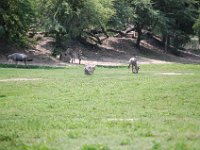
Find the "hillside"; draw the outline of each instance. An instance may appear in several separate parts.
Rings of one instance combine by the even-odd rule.
[[[74,41],[67,44],[66,43],[66,47],[71,47],[75,51],[82,49],[84,58],[83,56],[82,64],[86,64],[91,63],[89,64],[104,65],[122,65],[127,64],[130,57],[136,55],[140,64],[159,63],[170,63],[174,62],[183,63],[200,63],[200,56],[186,55],[178,56],[168,53],[164,53],[164,52],[157,42],[153,39],[147,41],[143,40],[141,43],[141,49],[139,50],[135,48],[135,39],[131,38],[122,38],[110,37],[104,41],[103,44],[98,47],[86,47],[78,42]],[[26,53],[32,57],[34,61],[29,64],[38,65],[68,65],[57,58],[52,57],[51,54],[53,47],[54,39],[47,37],[42,37],[38,42],[33,49],[28,49],[22,50],[20,49],[10,48],[10,51],[8,52],[1,53],[0,58],[0,63],[8,63],[6,57],[9,54],[16,52],[22,52]],[[77,59],[74,63],[78,63]]]

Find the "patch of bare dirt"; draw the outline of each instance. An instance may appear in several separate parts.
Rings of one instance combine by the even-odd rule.
[[[17,81],[32,81],[41,80],[41,78],[11,78],[7,79],[0,79],[0,82],[4,82]]]
[[[194,75],[194,73],[182,73],[170,72],[167,72],[163,73],[154,73],[157,75],[167,75],[171,76],[176,75]]]
[[[110,118],[106,119],[106,121],[115,122],[130,122],[137,121],[140,119],[138,118]]]

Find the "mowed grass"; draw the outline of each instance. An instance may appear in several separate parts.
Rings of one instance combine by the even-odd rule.
[[[60,68],[61,69],[49,68],[29,69],[17,68],[0,68],[0,149],[8,149],[13,150],[17,149],[38,150],[105,150],[109,149],[114,150],[131,150],[135,149],[142,150],[191,150],[200,149],[200,65],[167,64],[167,65],[142,65],[139,74],[133,74],[125,67],[97,67],[95,73],[91,76],[84,75],[83,70],[83,66]],[[27,80],[16,81],[10,80],[5,81],[5,79],[14,79],[17,78],[24,78],[33,79],[37,78],[38,80]]]

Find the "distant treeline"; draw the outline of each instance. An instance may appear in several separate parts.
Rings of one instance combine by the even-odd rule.
[[[183,47],[190,39],[190,35],[196,35],[200,37],[200,0],[121,0],[0,0],[0,39],[8,42],[17,43],[22,43],[26,42],[28,32],[32,32],[33,37],[36,32],[41,31],[46,33],[55,38],[58,44],[63,39],[75,39],[88,42],[101,44],[101,40],[99,35],[106,37],[108,37],[117,33],[122,36],[132,31],[137,32],[137,45],[139,48],[141,39],[148,35],[147,33],[158,35],[162,38],[162,41],[165,46],[172,45],[176,47]]]

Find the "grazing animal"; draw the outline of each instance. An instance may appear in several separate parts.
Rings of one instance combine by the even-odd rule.
[[[76,54],[76,53],[73,49],[69,48],[68,47],[67,52],[71,58],[71,63],[74,63],[75,62]]]
[[[132,73],[138,73],[138,72],[140,68],[137,64],[137,59],[134,57],[132,57],[131,59],[130,57],[128,69],[129,67],[130,69],[130,65],[132,68]]]
[[[94,65],[86,65],[84,69],[86,75],[92,75],[94,73],[95,69],[96,66]]]
[[[71,59],[70,55],[67,53],[67,51],[63,52],[61,52],[60,56],[60,60],[64,61],[65,62],[70,63]]]
[[[23,61],[25,65],[27,65],[27,61],[31,61],[34,59],[31,59],[28,55],[21,53],[13,53],[15,54],[8,55],[8,61],[14,61],[16,65],[17,68],[17,66],[19,61]]]
[[[80,65],[81,63],[81,62],[83,55],[82,50],[80,50],[77,52],[74,50],[70,48],[69,47],[66,51],[62,52],[61,52],[60,56],[60,60],[70,63],[75,63],[75,58],[78,58],[79,62]]]

